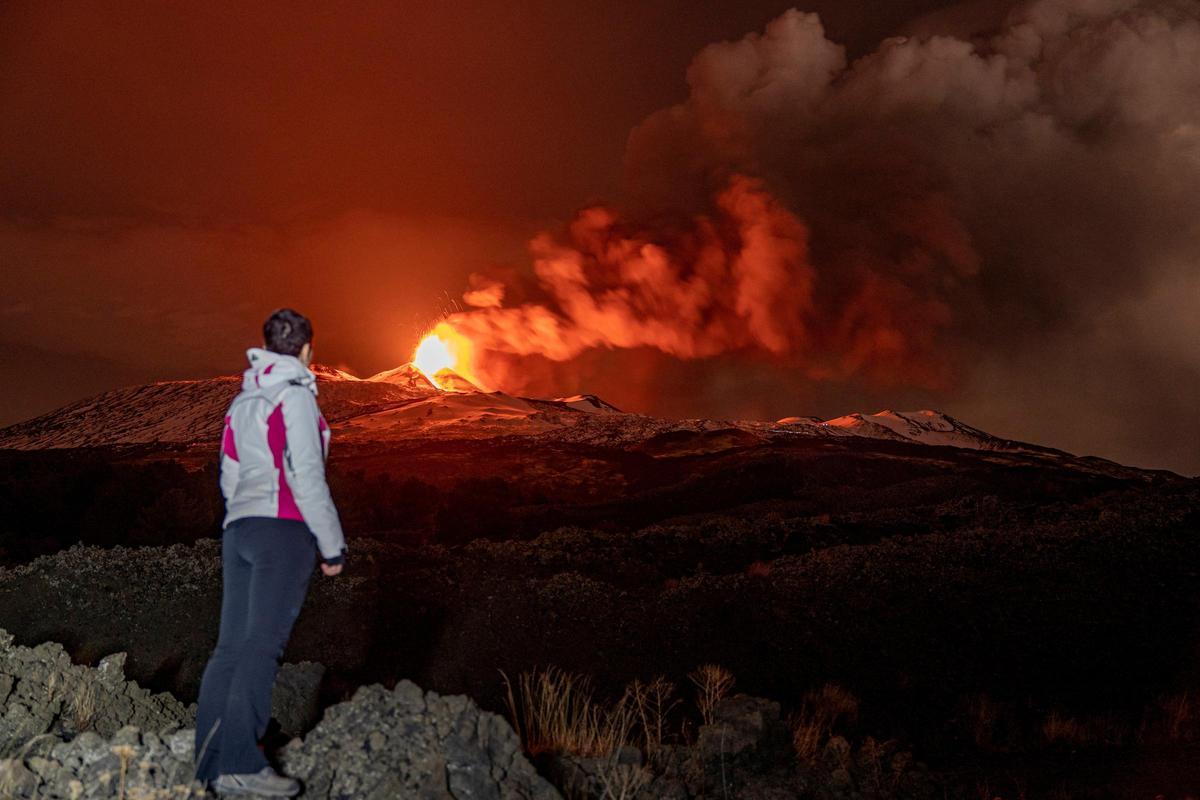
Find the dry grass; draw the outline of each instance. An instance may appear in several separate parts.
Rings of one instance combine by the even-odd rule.
[[[705,724],[711,724],[713,720],[713,713],[717,703],[729,693],[735,682],[732,673],[717,664],[703,664],[687,676],[697,688],[697,705]]]
[[[1200,716],[1197,712],[1197,704],[1193,689],[1187,689],[1180,693],[1159,695],[1152,704],[1145,709],[1135,734],[1136,739],[1140,744],[1170,742],[1177,743],[1194,741],[1198,730],[1196,724]]]
[[[1077,719],[1061,715],[1056,711],[1052,711],[1047,717],[1042,726],[1043,737],[1049,743],[1085,744],[1090,742],[1090,734],[1084,725]]]
[[[51,673],[46,684],[48,702],[52,705],[61,700],[65,700],[65,713],[69,715],[69,719],[75,733],[81,733],[91,729],[95,721],[98,703],[98,690],[94,681],[82,677],[74,681],[66,680],[58,673]]]
[[[830,727],[841,721],[852,722],[857,719],[859,708],[859,700],[850,692],[837,684],[827,683],[820,689],[807,695],[806,700],[820,717],[827,719]]]
[[[805,761],[812,760],[817,754],[821,744],[829,734],[823,726],[810,720],[797,717],[789,720],[789,725],[792,731],[793,748],[798,756]]]
[[[125,800],[126,794],[126,785],[128,766],[130,760],[136,756],[136,750],[132,747],[128,745],[119,745],[111,748],[111,752],[118,756],[120,764],[119,783],[118,794],[119,800]]]
[[[911,753],[895,757],[891,756],[896,740],[879,741],[869,736],[863,741],[856,759],[860,766],[860,774],[857,779],[861,787],[868,792],[868,796],[883,797],[893,797],[906,768],[911,764]]]
[[[794,750],[801,759],[808,760],[815,758],[822,744],[832,733],[836,725],[842,722],[850,722],[857,718],[859,701],[852,693],[835,684],[825,684],[821,689],[808,692],[799,708],[788,717],[788,725],[791,730]]]
[[[642,733],[641,739],[644,751],[648,756],[658,751],[662,746],[667,717],[680,701],[675,698],[675,685],[663,676],[659,676],[646,684],[637,678],[630,683],[627,692]]]
[[[1190,691],[1185,691],[1179,694],[1165,696],[1159,699],[1159,706],[1165,714],[1166,734],[1169,740],[1174,742],[1181,741],[1189,724],[1195,717],[1195,704]]]
[[[972,738],[976,746],[982,749],[989,747],[993,744],[995,725],[1000,715],[1000,706],[985,694],[979,693],[967,698],[967,713],[970,721]]]
[[[1045,741],[1050,744],[1068,745],[1078,747],[1097,745],[1120,745],[1129,738],[1129,728],[1111,716],[1090,717],[1083,720],[1061,714],[1056,710],[1052,710],[1043,723],[1042,732]]]
[[[69,701],[69,709],[75,733],[81,733],[91,729],[95,721],[98,703],[98,691],[94,682],[85,680],[78,683]]]
[[[506,699],[513,725],[526,752],[531,755],[546,752],[567,752],[583,757],[609,756],[628,741],[634,723],[635,713],[628,690],[613,706],[607,708],[593,701],[589,677],[570,674],[551,666],[544,671],[522,672],[518,679],[517,700],[508,676],[501,671],[506,687]]]
[[[1060,784],[1053,789],[1048,796],[1048,800],[1073,800],[1074,796],[1074,792],[1070,787],[1065,784]]]
[[[993,788],[989,778],[977,779],[976,784],[976,794],[979,800],[1027,800],[1027,791],[1023,781],[1019,777],[1009,776],[1012,786],[1011,790],[1007,789]]]

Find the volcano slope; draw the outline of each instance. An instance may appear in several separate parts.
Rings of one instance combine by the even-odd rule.
[[[1172,728],[1171,747],[1196,734],[1194,717],[1163,719],[1163,700],[1200,689],[1200,614],[1197,591],[1200,482],[1002,440],[933,412],[757,422],[656,419],[619,412],[591,397],[542,400],[408,387],[322,375],[322,397],[349,397],[336,419],[328,474],[350,538],[351,565],[341,579],[316,579],[285,658],[327,665],[326,702],[342,699],[358,684],[407,678],[441,693],[468,693],[488,709],[503,710],[501,676],[551,664],[593,676],[599,693],[615,693],[628,679],[664,674],[683,687],[696,665],[714,661],[733,671],[740,689],[798,706],[809,689],[835,682],[861,699],[856,731],[902,737],[933,763],[1028,757],[1063,744],[1046,733],[1048,719],[1071,720],[1110,732],[1090,739],[1097,747],[1128,746],[1154,730]],[[1,431],[6,567],[0,571],[0,624],[22,642],[61,641],[78,661],[126,650],[126,673],[141,684],[191,699],[216,634],[220,591],[215,431],[129,425],[127,397],[92,399],[86,438],[72,432],[78,408]],[[188,386],[189,403],[226,404],[232,386]],[[108,416],[120,414],[137,436],[94,434]],[[173,421],[169,390],[153,418]]]

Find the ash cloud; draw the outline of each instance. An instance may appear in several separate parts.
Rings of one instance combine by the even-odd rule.
[[[772,394],[849,398],[829,386],[855,387],[863,397],[901,396],[927,400],[996,432],[1146,465],[1200,472],[1200,424],[1193,410],[1200,401],[1200,226],[1195,222],[1200,181],[1200,4],[1170,1],[1043,0],[1004,7],[990,4],[975,27],[964,14],[930,18],[852,63],[814,15],[789,10],[758,33],[702,49],[687,71],[689,98],[650,116],[631,132],[626,153],[627,208],[587,208],[562,232],[533,239],[535,277],[530,285],[479,279],[477,308],[448,319],[492,352],[493,383],[528,382],[557,363],[596,362],[595,350],[615,349],[639,364],[655,352],[708,363],[695,394],[710,399],[734,356],[760,366],[754,380],[731,383],[730,402],[748,385],[773,409]]]

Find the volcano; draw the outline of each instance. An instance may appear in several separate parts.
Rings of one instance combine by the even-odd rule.
[[[397,367],[380,372],[370,377],[366,381],[388,383],[404,387],[417,392],[436,392],[439,388],[429,377],[410,361]]]
[[[854,413],[826,420],[810,416],[791,416],[772,422],[751,420],[667,419],[624,412],[591,393],[559,398],[530,398],[483,390],[450,368],[440,369],[432,378],[410,362],[363,379],[324,364],[311,366],[318,378],[319,402],[339,441],[364,446],[401,437],[473,439],[510,436],[639,447],[666,435],[678,440],[701,435],[714,442],[713,431],[737,431],[739,435],[722,439],[729,442],[765,444],[801,437],[820,439],[863,439],[1036,456],[1087,463],[1094,469],[1101,459],[1079,459],[1058,450],[995,436],[937,411]],[[230,375],[198,380],[160,382],[112,390],[0,430],[0,449],[30,450],[162,444],[200,446],[217,439],[224,410],[240,388],[240,377]]]

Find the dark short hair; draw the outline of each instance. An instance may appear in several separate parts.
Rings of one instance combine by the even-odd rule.
[[[272,313],[263,325],[263,339],[267,349],[276,353],[297,356],[305,344],[311,342],[313,334],[311,323],[305,316],[290,308],[280,308]]]

